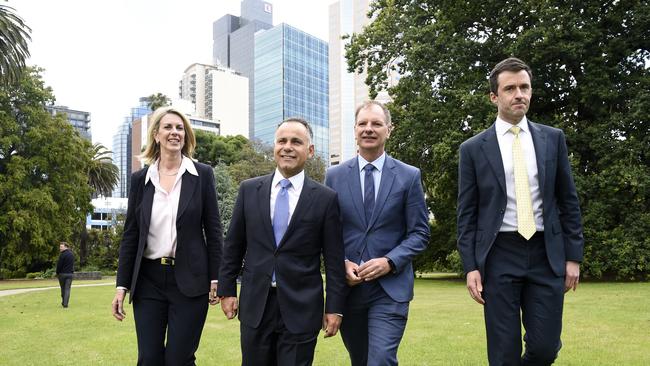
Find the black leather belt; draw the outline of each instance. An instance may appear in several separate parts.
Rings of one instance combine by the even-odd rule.
[[[525,240],[522,235],[518,233],[520,232],[499,232],[499,236],[506,237],[512,239],[521,239]],[[543,239],[544,237],[544,231],[536,231],[536,233],[528,240],[537,239]]]
[[[146,260],[154,264],[158,264],[168,266],[174,266],[175,264],[175,258],[171,257],[160,257],[162,258],[153,259],[143,258]]]

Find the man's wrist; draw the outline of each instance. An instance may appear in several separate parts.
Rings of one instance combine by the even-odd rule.
[[[390,267],[390,272],[394,274],[395,272],[396,274],[396,266],[392,260],[388,256],[384,256],[384,257],[387,261]]]

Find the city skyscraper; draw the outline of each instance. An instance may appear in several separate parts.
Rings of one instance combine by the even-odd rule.
[[[213,64],[222,65],[234,70],[248,79],[249,87],[249,127],[250,137],[254,137],[254,107],[252,102],[254,98],[254,36],[257,31],[273,28],[272,16],[273,12],[272,4],[261,0],[241,0],[241,16],[225,15],[213,23]]]
[[[288,117],[300,117],[305,119],[312,125],[316,153],[327,162],[329,157],[328,88],[328,46],[326,42],[286,24],[282,23],[271,29],[260,32],[255,35],[255,67],[254,122],[253,136],[265,143],[272,144],[277,124]]]
[[[119,168],[119,177],[118,182],[113,192],[112,197],[127,198],[129,193],[132,168],[131,162],[132,152],[132,125],[133,121],[143,116],[147,115],[150,111],[148,104],[149,99],[146,97],[139,98],[139,105],[131,109],[130,115],[125,117],[117,132],[113,137],[113,145],[112,149],[113,155],[113,163]]]
[[[60,114],[64,114],[69,123],[78,131],[81,136],[90,141],[92,141],[91,130],[90,122],[91,122],[90,112],[88,112],[71,109],[65,106],[60,106],[52,105],[50,106],[46,106],[46,110],[53,116]]]
[[[330,154],[328,158],[330,165],[335,165],[356,156],[357,146],[354,136],[355,108],[368,98],[368,88],[365,82],[366,74],[351,73],[347,71],[347,63],[345,57],[345,45],[349,43],[349,39],[341,39],[342,35],[360,33],[370,21],[367,15],[369,8],[369,0],[341,0],[330,5],[329,10],[329,77],[330,81],[329,98]]]

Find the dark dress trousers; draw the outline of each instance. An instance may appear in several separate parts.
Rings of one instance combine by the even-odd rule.
[[[70,249],[66,249],[60,253],[57,263],[56,272],[59,282],[61,290],[61,296],[62,300],[61,304],[64,308],[68,307],[71,290],[71,285],[74,275],[74,255]]]
[[[516,233],[500,233],[507,202],[505,173],[494,125],[464,142],[460,148],[458,204],[457,208],[458,228],[458,247],[465,273],[479,269],[483,283],[484,308],[488,343],[488,357],[491,365],[549,364],[554,360],[561,345],[560,340],[566,261],[583,261],[583,238],[579,203],[569,164],[565,136],[561,130],[528,121],[536,156],[539,186],[543,202],[542,206],[544,229],[528,241]],[[526,353],[521,357],[521,312],[525,329]]]
[[[121,243],[116,285],[128,288],[130,292],[129,301],[133,301],[139,353],[138,365],[194,365],[194,354],[198,346],[208,307],[208,295],[211,280],[217,279],[222,245],[222,228],[218,209],[213,170],[210,166],[194,161],[198,176],[185,172],[183,176],[176,221],[177,241],[174,265],[169,266],[144,258],[143,253],[146,246],[155,187],[151,181],[144,184],[147,168],[135,172],[132,176],[124,234]]]
[[[334,191],[306,177],[297,203],[284,236],[276,247],[270,213],[271,174],[247,180],[241,183],[230,226],[225,241],[218,291],[221,296],[237,296],[237,278],[241,271],[241,289],[239,299],[242,356],[244,365],[311,365],[317,334],[321,328],[324,313],[342,313],[346,294],[344,260],[338,202]],[[323,282],[320,270],[321,254],[324,259],[327,297],[324,302]],[[277,288],[271,287],[273,271],[276,277]]]

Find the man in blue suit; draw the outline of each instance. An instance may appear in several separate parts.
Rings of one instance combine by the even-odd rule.
[[[561,130],[529,121],[526,116],[532,94],[532,72],[528,65],[516,58],[509,58],[497,64],[490,74],[490,99],[497,107],[498,115],[495,123],[489,128],[464,142],[460,148],[458,205],[457,209],[458,231],[458,247],[467,277],[467,287],[472,298],[484,307],[489,365],[548,365],[553,363],[561,346],[560,339],[564,293],[577,287],[584,243],[579,203],[569,164],[565,136]],[[521,327],[522,320],[526,332],[524,339],[526,346],[522,356]]]
[[[419,169],[392,158],[385,153],[384,147],[391,130],[390,113],[382,103],[370,101],[358,106],[355,116],[355,136],[358,147],[358,156],[328,170],[325,184],[337,191],[341,214],[345,252],[346,279],[351,290],[346,303],[341,328],[342,339],[349,353],[353,365],[397,365],[397,350],[405,329],[410,301],[413,297],[414,277],[412,259],[425,248],[429,238],[428,213],[424,198]]]

